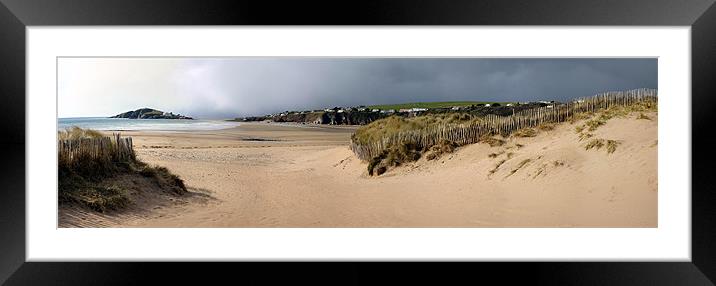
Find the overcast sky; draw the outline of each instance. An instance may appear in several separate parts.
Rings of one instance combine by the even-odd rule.
[[[319,109],[324,107],[431,101],[473,100],[478,101],[502,101],[567,100],[606,91],[639,88],[657,88],[657,59],[515,59],[435,58],[133,58],[60,58],[58,69],[58,101],[60,117],[72,117],[109,116],[131,110],[146,107],[202,118],[220,119],[263,114],[287,110]]]

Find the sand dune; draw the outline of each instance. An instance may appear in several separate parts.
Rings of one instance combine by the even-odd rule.
[[[436,160],[421,160],[392,170],[379,177],[368,177],[365,163],[358,160],[346,146],[354,127],[313,127],[267,124],[245,124],[233,129],[205,132],[124,132],[128,136],[132,136],[139,158],[148,163],[165,166],[184,179],[189,188],[208,192],[212,199],[195,200],[188,198],[184,203],[166,205],[159,209],[147,211],[140,215],[76,215],[67,219],[71,226],[176,227],[657,227],[657,114],[648,114],[653,120],[637,120],[635,115],[610,120],[594,132],[595,137],[620,141],[615,153],[609,154],[604,150],[584,150],[585,141],[580,141],[571,124],[565,123],[531,138],[510,138],[505,145],[497,147],[480,144],[465,146]]]

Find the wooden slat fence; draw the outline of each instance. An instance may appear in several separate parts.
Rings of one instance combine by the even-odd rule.
[[[593,112],[615,106],[628,106],[634,104],[657,104],[657,89],[636,89],[634,90],[605,92],[591,97],[578,99],[571,102],[521,111],[509,116],[487,115],[478,123],[458,125],[436,125],[423,129],[400,132],[387,136],[376,142],[364,143],[359,142],[352,136],[350,148],[361,160],[368,160],[378,155],[387,148],[394,145],[408,142],[415,144],[420,148],[432,146],[444,139],[452,141],[459,145],[478,143],[482,136],[500,134],[506,136],[519,129],[537,126],[544,123],[552,123],[565,122],[577,114]]]
[[[71,165],[83,160],[94,160],[108,163],[113,162],[135,160],[135,153],[133,149],[132,141],[132,137],[121,137],[120,133],[115,133],[110,137],[92,138],[88,138],[68,140],[58,140],[58,156],[59,164]]]

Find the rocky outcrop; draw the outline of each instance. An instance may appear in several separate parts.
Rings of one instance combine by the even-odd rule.
[[[320,124],[346,125],[363,125],[371,123],[371,122],[388,116],[390,115],[376,112],[345,112],[341,113],[333,112],[326,112],[322,114],[320,120]]]
[[[113,116],[108,118],[117,118],[140,119],[194,119],[191,117],[189,117],[178,114],[174,114],[171,112],[165,112],[158,110],[147,108],[143,108],[132,111],[130,111]]]

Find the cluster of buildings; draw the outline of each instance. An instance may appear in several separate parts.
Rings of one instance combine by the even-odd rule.
[[[387,114],[398,113],[416,113],[430,110],[427,108],[421,108],[395,109],[385,109],[371,108],[364,106],[358,106],[356,107],[347,107],[349,108],[339,107],[329,108],[322,110],[318,110],[321,111],[330,113],[359,112],[366,112]],[[318,112],[317,110],[313,112]]]
[[[459,106],[435,108],[422,108],[414,107],[416,108],[392,109],[385,109],[371,108],[362,105],[353,107],[335,107],[322,109],[303,111],[286,111],[278,113],[265,115],[268,117],[277,116],[283,116],[299,114],[316,113],[320,112],[333,113],[360,112],[366,112],[386,114],[391,114],[398,113],[414,115],[431,110],[434,111],[467,111],[475,108],[476,107],[498,107],[502,105],[496,103],[494,104],[482,104],[467,106]],[[535,102],[528,102],[510,103],[503,105],[507,107],[512,107],[516,105],[521,105],[540,104],[550,106],[554,105],[555,101],[539,101]]]

